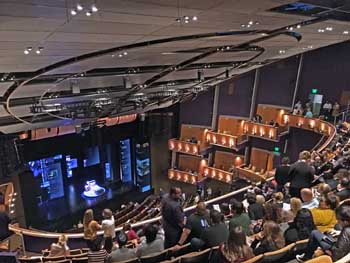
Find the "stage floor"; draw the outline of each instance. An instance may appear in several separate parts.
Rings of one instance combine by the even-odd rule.
[[[119,208],[121,204],[127,203],[130,201],[140,201],[137,199],[143,198],[149,194],[141,193],[132,185],[123,184],[111,187],[104,185],[102,185],[106,190],[105,194],[94,198],[89,198],[83,197],[81,187],[79,188],[72,184],[65,187],[65,196],[61,198],[46,201],[38,204],[38,214],[35,221],[31,223],[31,226],[35,228],[44,230],[59,229],[70,229],[74,225],[78,224],[82,219],[83,212],[88,208],[94,208],[97,219],[100,215],[100,213],[104,208],[108,208],[115,210]]]

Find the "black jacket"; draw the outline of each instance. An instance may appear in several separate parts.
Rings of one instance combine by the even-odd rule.
[[[344,189],[340,191],[335,194],[339,197],[340,201],[342,201],[346,199],[350,198],[350,189]]]
[[[249,204],[248,210],[248,214],[251,220],[256,220],[263,219],[265,214],[264,208],[261,204],[257,203],[255,203],[250,205]]]
[[[289,175],[291,181],[290,186],[292,188],[299,188],[297,189],[306,188],[310,188],[314,179],[314,169],[307,163],[303,161],[299,161],[290,166]]]
[[[340,234],[335,245],[331,248],[332,256],[333,261],[336,261],[343,257],[349,253],[350,253],[350,226],[344,228],[343,229]]]
[[[290,166],[284,165],[277,167],[276,170],[275,175],[275,179],[278,185],[282,186],[286,184],[286,183],[290,181],[289,174]]]

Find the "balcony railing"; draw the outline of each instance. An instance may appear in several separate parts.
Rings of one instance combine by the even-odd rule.
[[[288,131],[288,128],[284,126],[276,126],[265,124],[253,122],[248,121],[250,122],[245,122],[243,126],[243,133],[249,136],[251,136],[265,139],[269,140],[278,141],[280,136]]]
[[[169,169],[168,172],[168,178],[174,180],[183,182],[187,183],[196,184],[198,176],[192,173],[178,170],[174,169]]]
[[[209,144],[213,145],[217,145],[223,147],[229,148],[236,149],[245,142],[247,141],[247,136],[243,135],[233,135],[224,133],[220,133],[211,131],[208,131],[206,135],[206,140]]]
[[[200,156],[201,151],[205,150],[207,148],[197,143],[188,142],[175,139],[170,139],[168,142],[168,144],[169,150],[183,153]]]
[[[210,178],[228,183],[232,183],[231,182],[233,178],[233,174],[234,173],[223,170],[211,167],[205,167],[204,170],[204,176]]]

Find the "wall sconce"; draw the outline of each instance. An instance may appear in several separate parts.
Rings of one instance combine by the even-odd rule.
[[[233,138],[230,138],[229,142],[229,146],[232,147],[234,147],[234,143],[235,145],[234,140]]]
[[[177,147],[179,152],[180,151],[182,150],[182,144],[180,143],[178,143]]]
[[[298,127],[301,127],[303,124],[302,120],[301,122],[300,120],[297,124]]]
[[[185,175],[184,177],[184,181],[187,182],[189,178],[188,179],[188,175]]]
[[[207,134],[206,137],[207,142],[210,142],[211,137],[210,134]]]
[[[186,144],[185,147],[185,152],[189,152],[190,148],[188,144]]]
[[[191,182],[193,184],[197,183],[196,182],[196,178],[194,177],[192,177]]]
[[[226,175],[226,182],[230,182],[231,180],[231,176],[230,175]]]
[[[257,128],[258,127],[254,126],[252,132],[253,136],[254,135],[257,133]]]
[[[174,178],[174,172],[172,170],[169,174],[169,178],[171,179]]]
[[[178,180],[182,179],[181,178],[181,174],[179,173],[177,173],[176,178]]]
[[[212,170],[212,175],[211,173],[212,177],[213,179],[216,175],[216,171],[214,170]]]
[[[260,136],[264,136],[265,135],[265,131],[264,128],[261,127],[260,130]]]
[[[198,152],[198,148],[199,147],[195,146],[193,148],[193,153],[197,154]]]
[[[224,137],[223,136],[221,141],[224,146],[226,143],[226,138]]]
[[[216,136],[212,136],[214,137],[212,139],[214,144],[216,144],[217,140]]]
[[[208,168],[204,169],[204,174],[206,177],[209,173],[209,170],[207,169]]]
[[[247,125],[244,125],[243,132],[245,135],[248,131],[248,129]]]
[[[287,124],[288,124],[289,120],[289,116],[288,115],[284,115],[283,118],[284,123]]]
[[[314,120],[310,120],[309,125],[311,129],[312,127],[312,130],[315,126],[315,121]]]
[[[173,150],[175,146],[174,142],[171,141],[169,147],[172,151]]]
[[[222,180],[223,179],[223,175],[220,171],[219,176],[219,180]]]
[[[274,132],[273,129],[270,129],[269,133],[269,137],[271,140],[274,136]]]
[[[320,128],[321,132],[323,132],[325,128],[325,124],[323,123],[322,122]]]

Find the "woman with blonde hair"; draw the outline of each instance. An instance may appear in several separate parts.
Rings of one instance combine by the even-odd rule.
[[[49,256],[50,257],[66,256],[70,254],[69,248],[67,245],[67,243],[68,239],[66,235],[62,235],[58,238],[58,242],[56,243],[51,244]]]
[[[88,247],[91,242],[91,240],[94,240],[97,236],[97,231],[101,229],[101,227],[94,219],[93,210],[91,209],[87,209],[84,214],[83,220],[84,234],[84,238],[87,242]]]
[[[256,238],[251,245],[253,249],[255,255],[257,255],[277,250],[285,246],[285,241],[281,230],[279,226],[276,222],[270,221],[266,221],[263,226],[263,229]]]
[[[295,217],[298,212],[298,211],[302,209],[302,203],[301,199],[294,197],[290,199],[290,209],[294,215]]]
[[[247,244],[246,240],[246,236],[244,230],[241,226],[235,226],[230,230],[229,237],[226,243],[220,246],[219,251],[220,249],[222,261],[220,262],[231,263],[237,263],[245,261],[253,257],[254,257],[253,251],[252,250]]]

